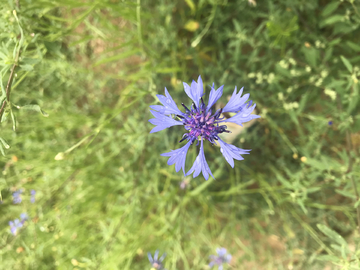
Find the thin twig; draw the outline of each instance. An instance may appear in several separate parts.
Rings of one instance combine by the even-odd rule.
[[[4,113],[6,104],[8,104],[10,101],[11,88],[13,81],[15,73],[15,70],[18,64],[18,60],[20,55],[20,47],[15,58],[15,60],[13,66],[12,66],[10,75],[7,83],[6,90],[6,99],[4,100],[0,110],[0,120],[2,119],[3,113]]]

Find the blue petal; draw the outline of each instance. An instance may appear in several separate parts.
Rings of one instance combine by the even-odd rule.
[[[165,115],[161,113],[155,111],[151,111],[150,109],[150,112],[154,115],[152,116],[156,117],[148,120],[151,124],[156,125],[150,132],[151,133],[157,132],[175,125],[183,125],[183,123]]]
[[[199,101],[200,99],[203,95],[203,83],[201,77],[201,76],[198,77],[198,81],[197,83],[194,81],[192,82],[191,87],[186,83],[185,82],[183,83],[184,87],[184,90],[189,97],[189,99],[190,97],[198,108],[199,106]]]
[[[253,119],[260,118],[260,116],[259,115],[251,114],[255,108],[256,106],[256,104],[252,105],[254,106],[248,106],[242,107],[241,112],[240,110],[237,114],[230,118],[222,120],[222,121],[219,122],[232,122],[241,126],[243,125],[241,124],[247,122]]]
[[[209,111],[211,108],[217,101],[222,95],[223,93],[223,89],[224,85],[220,86],[215,92],[214,84],[214,82],[210,92],[208,105],[207,106],[206,111]]]
[[[154,256],[154,261],[157,261],[158,259],[159,250],[156,250]]]
[[[193,173],[194,171],[193,178],[197,177],[200,173],[201,172],[206,180],[208,180],[209,176],[209,174],[215,179],[206,161],[203,148],[203,141],[201,138],[201,144],[199,154],[196,159],[191,169],[190,169],[186,175],[189,175]]]
[[[172,98],[170,94],[168,92],[166,88],[165,89],[165,95],[167,96],[159,95],[155,95],[157,96],[159,100],[164,106],[159,105],[155,105],[149,106],[152,108],[166,115],[171,114],[176,114],[183,115],[183,114],[178,108],[175,102]]]
[[[161,105],[150,105],[149,107],[154,110],[159,112],[160,113],[164,114],[165,110],[165,107]]]
[[[164,254],[160,257],[159,261],[161,262],[165,259],[166,255],[166,253],[162,253]]]
[[[227,252],[228,251],[224,248],[217,248],[216,251],[219,256],[224,256]]]
[[[161,154],[161,156],[168,156],[170,157],[167,163],[169,166],[174,164],[175,162],[175,169],[177,173],[182,167],[185,176],[185,167],[186,155],[189,148],[191,144],[191,141],[189,141],[186,145],[180,148],[175,150],[171,150],[171,152]]]
[[[251,94],[245,94],[242,98],[241,96],[243,92],[244,87],[241,88],[238,94],[236,94],[237,90],[237,89],[236,85],[233,93],[228,103],[224,107],[222,112],[236,112],[240,111],[241,108],[244,103],[249,99],[250,95]]]
[[[21,221],[22,220],[27,220],[28,219],[28,215],[25,213],[24,213],[20,214]]]
[[[218,139],[218,141],[220,144],[220,150],[226,160],[230,165],[233,169],[234,167],[234,159],[239,160],[243,160],[244,158],[240,155],[243,154],[249,154],[249,152],[250,150],[241,149],[233,145],[225,143],[225,142],[220,139]],[[226,249],[225,248],[225,252],[224,255],[226,253]],[[220,251],[217,253],[220,255],[219,253]]]
[[[153,263],[153,259],[151,254],[149,251],[147,254],[148,256],[148,260],[149,258],[150,263]]]

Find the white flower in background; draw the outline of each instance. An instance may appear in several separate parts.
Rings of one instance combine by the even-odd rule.
[[[336,92],[330,89],[326,88],[324,91],[324,93],[328,96],[334,101],[336,98]]]
[[[257,75],[254,73],[248,73],[247,77],[248,75],[248,78],[253,78]]]
[[[315,86],[320,87],[323,81],[322,77],[321,79],[320,77],[317,82],[316,81]]]
[[[289,58],[289,60],[288,60],[290,64],[295,65],[297,64],[295,60],[293,58]]]
[[[287,69],[289,65],[285,60],[281,60],[279,63],[279,64],[282,68]]]
[[[248,0],[249,5],[254,6],[254,8],[257,4],[255,0]]]
[[[322,70],[320,74],[322,78],[324,78],[328,76],[328,71],[327,70],[323,70],[323,72]]]
[[[267,78],[267,82],[270,84],[272,83],[275,77],[274,73],[269,73]]]

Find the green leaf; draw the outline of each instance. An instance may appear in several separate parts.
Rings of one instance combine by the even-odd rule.
[[[33,70],[33,66],[26,64],[24,65],[20,65],[20,68],[26,71],[32,71]]]
[[[353,68],[351,64],[345,57],[341,55],[340,57],[342,61],[346,67],[349,71],[351,74],[352,72],[352,68]]]
[[[190,8],[193,14],[196,10],[196,8],[194,2],[191,0],[185,0],[185,1]]]
[[[326,62],[330,60],[332,56],[333,52],[333,47],[328,47],[325,52],[324,59],[323,57],[323,62]]]
[[[306,104],[307,106],[307,102],[309,97],[310,91],[308,91],[303,95],[302,95],[299,105],[299,107],[296,112],[297,115],[301,114],[305,107]]]
[[[303,47],[302,50],[303,53],[306,59],[308,64],[313,67],[315,68],[317,67],[317,63],[319,56],[319,54],[317,49],[312,47],[310,48]]]
[[[336,189],[335,188],[335,192],[344,196],[352,199],[356,199],[356,196],[352,193],[344,190]]]
[[[341,261],[340,258],[337,257],[333,255],[321,255],[319,256],[315,259],[328,262],[333,262],[337,263]]]
[[[347,242],[345,241],[343,237],[336,232],[332,230],[326,226],[322,224],[317,224],[317,226],[321,232],[322,232],[328,237],[341,245],[343,245],[347,246]]]
[[[298,204],[301,208],[306,215],[308,212],[308,211],[305,207],[303,202],[302,199],[298,198],[297,201]]]
[[[354,83],[352,84],[353,88],[353,93],[351,95],[348,110],[347,109],[348,114],[352,114],[351,113],[357,106],[359,99],[359,97],[358,84]]]
[[[215,179],[211,178],[210,179],[204,182],[197,187],[195,189],[190,192],[189,191],[189,196],[191,196],[191,197],[199,195],[205,188],[211,184],[214,180]]]
[[[276,64],[275,68],[278,73],[289,78],[292,78],[292,76],[288,70],[283,68],[278,64]]]
[[[6,149],[9,149],[10,147],[4,139],[0,137],[0,141]]]
[[[340,4],[340,1],[335,1],[331,3],[330,3],[327,5],[326,6],[323,10],[321,14],[321,15],[325,17],[331,14],[337,9]]]
[[[354,209],[355,208],[359,207],[360,203],[360,198],[359,201],[358,199],[354,205]]]
[[[357,44],[350,41],[347,41],[346,44],[352,49],[357,52],[360,52],[360,46]]]
[[[15,115],[14,115],[12,110],[10,110],[10,114],[12,119],[13,125],[13,131],[16,131],[16,120]]]
[[[16,108],[24,110],[29,110],[39,112],[45,117],[46,117],[50,116],[44,111],[43,111],[39,105],[27,105],[23,106],[15,106]]]
[[[175,73],[181,71],[181,68],[177,67],[169,67],[167,68],[159,68],[155,70],[157,74],[158,73]]]
[[[320,27],[321,28],[325,27],[325,26],[334,24],[334,23],[343,21],[344,19],[344,15],[336,15],[332,16],[326,19],[321,21],[319,25]]]
[[[26,57],[21,59],[21,63],[25,65],[34,65],[40,62],[41,62],[41,58],[28,58]]]
[[[4,150],[2,146],[2,144],[0,144],[0,151],[3,156],[5,156],[5,154]]]
[[[97,62],[93,65],[94,67],[99,65],[115,61],[123,59],[131,56],[141,51],[139,50],[141,49],[135,49],[128,51],[109,57],[105,58]]]

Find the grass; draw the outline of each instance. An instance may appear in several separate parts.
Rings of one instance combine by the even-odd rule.
[[[0,208],[0,246],[1,266],[6,269],[150,269],[146,252],[166,252],[165,267],[169,269],[208,269],[209,258],[217,247],[226,247],[234,259],[223,269],[359,269],[359,223],[357,217],[358,204],[360,127],[359,106],[359,1],[258,1],[256,7],[247,1],[141,1],[20,1],[9,1],[1,7],[0,58],[2,85],[1,105],[6,104],[0,126],[0,137],[5,141],[2,146],[0,186],[2,201]],[[188,102],[181,82],[190,82],[202,74],[207,95],[213,81],[218,86],[224,84],[223,104],[234,88],[243,86],[257,105],[257,113],[263,116],[234,137],[233,145],[253,151],[231,169],[215,147],[205,147],[208,162],[216,179],[190,178],[176,172],[160,154],[179,147],[178,141],[182,134],[177,127],[151,135],[149,105],[158,103],[155,94],[162,94],[165,86],[177,102]],[[31,217],[14,237],[10,232],[9,221],[18,218],[24,211]],[[21,56],[16,68],[9,102],[4,102],[6,87],[17,53]],[[22,204],[12,204],[12,192],[23,188]],[[187,166],[196,157],[197,151],[189,150]],[[30,189],[36,190],[36,203],[30,203]],[[20,27],[12,13],[16,9]],[[182,181],[188,186],[184,189],[179,188]]]

